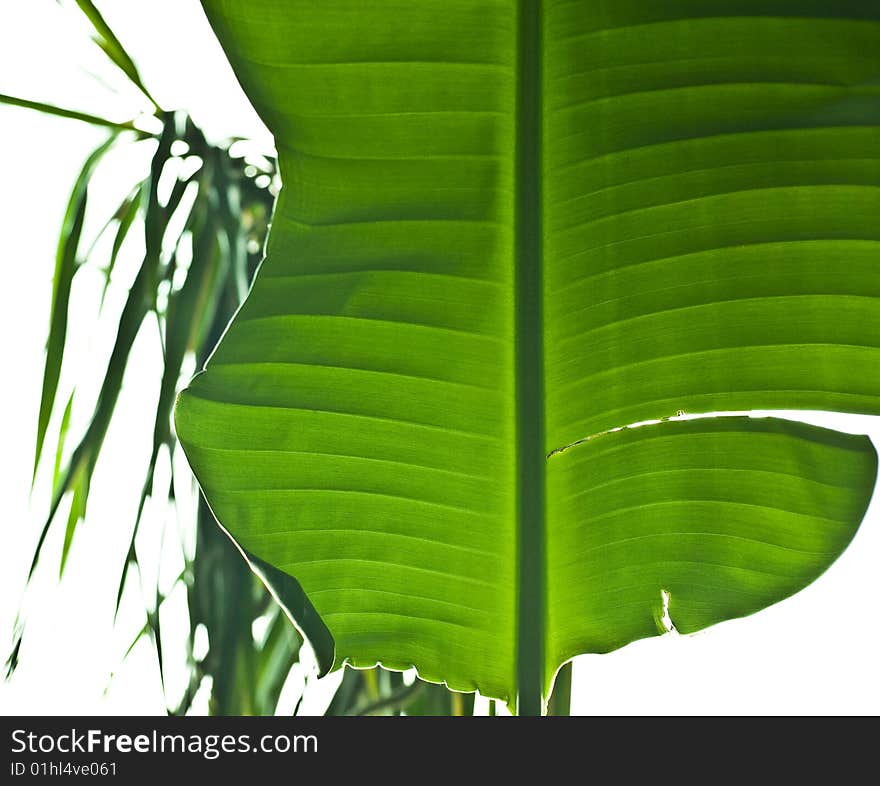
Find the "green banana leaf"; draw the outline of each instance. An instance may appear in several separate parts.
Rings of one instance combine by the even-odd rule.
[[[543,710],[557,667],[578,653],[608,651],[674,626],[685,633],[764,608],[814,581],[846,547],[865,512],[877,471],[870,441],[782,420],[739,417],[668,421],[679,413],[803,407],[877,414],[880,406],[880,8],[878,0],[330,0],[204,0],[206,12],[243,86],[276,138],[283,180],[263,265],[247,300],[209,362],[178,400],[175,427],[216,518],[261,571],[317,651],[323,670],[343,664],[417,669],[423,679],[513,702],[527,715]]]

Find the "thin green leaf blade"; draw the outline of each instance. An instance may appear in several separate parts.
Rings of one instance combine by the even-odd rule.
[[[86,160],[73,187],[62,225],[56,257],[49,331],[38,422],[34,467],[34,476],[38,467],[46,432],[53,409],[60,374],[67,329],[68,303],[72,281],[77,267],[77,254],[86,208],[88,183],[94,169],[115,140],[115,135],[111,135],[108,139],[95,149]]]
[[[120,252],[127,236],[139,213],[143,185],[140,185],[131,196],[127,198],[120,206],[115,217],[118,221],[107,266],[104,271],[105,279],[101,297],[101,305],[103,305],[115,266]]]
[[[76,0],[77,4],[83,13],[89,20],[94,28],[96,35],[95,41],[110,59],[153,104],[158,110],[158,105],[147,90],[141,78],[135,63],[126,51],[112,29],[106,22],[100,12],[91,0]]]
[[[90,481],[90,475],[84,467],[78,474],[73,484],[73,495],[65,532],[59,568],[59,577],[63,575],[76,529],[78,525],[85,517]]]
[[[81,475],[85,477],[85,496],[115,409],[133,343],[149,310],[149,299],[150,286],[156,275],[150,258],[145,258],[126,299],[119,321],[115,340],[89,426],[76,447],[67,466],[61,473],[53,494],[53,499],[33,556],[29,576],[29,580],[39,561],[43,546],[63,495],[77,484]],[[72,536],[76,523],[68,522],[68,533]],[[143,506],[145,496],[142,496],[139,512]],[[83,496],[81,503],[83,511],[86,500]],[[117,604],[123,590],[120,586]]]
[[[34,110],[48,114],[75,120],[112,129],[117,132],[124,131],[138,131],[132,122],[119,122],[75,110],[60,107],[43,102],[39,102],[8,95],[0,94],[0,103]]]
[[[70,421],[74,399],[74,393],[72,392],[69,398],[63,414],[59,430],[59,434],[57,442],[55,461],[53,471],[52,484],[53,492],[57,490],[61,474],[64,449]]]

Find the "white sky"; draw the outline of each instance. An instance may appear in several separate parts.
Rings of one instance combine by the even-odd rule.
[[[127,592],[116,629],[112,620],[117,579],[127,545],[148,452],[159,361],[155,333],[146,330],[139,338],[138,360],[127,376],[115,429],[111,429],[96,476],[88,519],[78,530],[63,582],[56,580],[63,525],[56,527],[32,588],[23,599],[22,590],[32,550],[47,508],[47,472],[42,472],[32,502],[29,490],[57,233],[69,190],[85,156],[103,139],[103,132],[73,121],[49,118],[24,110],[0,106],[0,253],[6,286],[0,324],[6,376],[0,391],[3,407],[0,488],[4,514],[0,522],[0,655],[5,656],[18,606],[25,599],[28,621],[20,668],[10,684],[0,683],[0,714],[148,714],[165,712],[154,658],[147,642],[140,643],[108,686],[109,677],[142,620],[136,585]],[[729,622],[690,637],[672,635],[638,642],[610,655],[584,656],[575,662],[573,714],[699,714],[879,713],[880,707],[880,630],[876,598],[880,596],[880,505],[875,501],[852,545],[824,576],[800,594],[750,618]],[[119,0],[99,5],[136,62],[151,92],[165,108],[187,108],[213,139],[239,135],[255,138],[268,150],[272,140],[246,102],[195,0]],[[0,92],[55,103],[124,121],[146,107],[91,43],[75,9],[59,7],[53,0],[0,0]],[[77,277],[69,337],[72,362],[64,368],[58,399],[62,408],[75,381],[85,404],[73,413],[71,440],[81,432],[113,338],[96,329],[93,315],[101,279],[94,273]],[[96,211],[108,214],[146,160],[129,151],[112,159],[96,192]],[[870,435],[880,445],[879,419],[854,416],[788,413],[821,425]],[[118,314],[131,272],[123,260],[106,308]],[[158,551],[148,530],[142,545],[146,553]],[[161,523],[162,511],[153,511],[153,536]],[[168,629],[181,635],[172,610]],[[176,569],[165,561],[163,575]]]

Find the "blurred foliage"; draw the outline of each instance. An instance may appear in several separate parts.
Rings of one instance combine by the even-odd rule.
[[[179,448],[172,427],[172,410],[178,389],[194,368],[201,368],[247,292],[257,269],[280,183],[275,158],[246,153],[246,142],[234,139],[213,145],[185,112],[165,112],[147,91],[135,64],[91,0],[76,0],[76,6],[90,22],[95,42],[155,109],[153,114],[123,123],[19,97],[0,95],[0,102],[107,128],[108,136],[87,158],[73,186],[59,234],[33,473],[48,459],[43,448],[58,405],[58,391],[65,354],[72,284],[85,265],[103,271],[105,296],[122,249],[140,233],[144,252],[115,325],[115,340],[96,402],[84,402],[74,391],[67,400],[58,426],[50,508],[33,555],[29,579],[37,568],[48,533],[63,521],[65,528],[60,568],[62,574],[79,524],[85,518],[95,469],[116,408],[135,340],[147,320],[157,319],[162,345],[163,368],[154,412],[152,449],[119,581],[116,610],[133,572],[138,573],[145,602],[145,624],[128,651],[144,636],[152,639],[162,680],[170,658],[186,658],[189,680],[182,697],[166,697],[170,714],[188,713],[201,686],[210,685],[209,712],[220,715],[274,714],[283,687],[303,651],[303,640],[217,524],[201,496],[194,521],[184,521],[185,511],[178,509],[174,526],[193,535],[191,553],[181,544],[185,567],[177,581],[184,585],[190,621],[185,653],[165,651],[159,614],[167,597],[155,586],[146,588],[137,543],[148,500],[161,506],[175,503],[175,473],[181,462],[170,460],[171,478],[160,483],[157,467],[163,456],[174,457]],[[474,699],[418,680],[407,686],[401,674],[377,669],[359,672],[348,668],[327,712],[332,715],[361,714],[471,715]],[[99,236],[113,236],[105,258],[96,253],[97,239],[86,248],[83,238],[92,180],[110,150],[123,145],[151,145],[150,169],[104,222]],[[92,407],[89,424],[67,455],[71,410],[85,405]],[[10,676],[20,659],[23,627],[19,626],[7,667]],[[70,503],[66,519],[60,512]]]

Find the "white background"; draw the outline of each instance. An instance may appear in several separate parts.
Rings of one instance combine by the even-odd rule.
[[[30,483],[56,239],[69,190],[84,158],[104,137],[100,129],[0,105],[0,259],[4,289],[0,320],[3,354],[0,465],[0,645],[4,658],[19,606],[27,610],[27,628],[19,669],[10,683],[0,684],[0,714],[163,713],[165,708],[152,650],[144,640],[121,666],[121,656],[144,619],[136,582],[127,590],[118,623],[112,624],[116,585],[128,541],[148,453],[159,360],[157,336],[148,328],[139,336],[136,359],[129,369],[120,403],[119,420],[110,432],[96,476],[88,519],[78,532],[62,582],[57,571],[63,524],[55,527],[35,582],[25,595],[23,588],[32,550],[46,512],[49,477],[42,471],[31,500]],[[638,642],[610,655],[583,657],[576,661],[572,713],[720,714],[877,713],[880,709],[880,507],[875,501],[852,545],[824,576],[800,594],[752,617],[726,623],[690,637],[672,635]],[[136,62],[151,92],[165,108],[186,108],[215,140],[234,134],[254,138],[268,151],[272,140],[246,102],[195,0],[119,0],[99,5]],[[72,3],[60,7],[52,0],[0,0],[0,92],[60,104],[121,121],[149,108],[88,40],[88,32]],[[94,320],[101,281],[98,272],[84,271],[74,284],[68,354],[57,401],[60,410],[75,383],[84,404],[74,411],[70,439],[81,434],[113,339]],[[146,163],[146,149],[112,157],[95,190],[97,211],[108,214]],[[787,413],[815,423],[880,438],[878,419],[854,416]],[[130,277],[123,259],[105,308],[109,316],[118,314]],[[179,610],[169,613],[170,648],[182,634]],[[57,430],[58,412],[49,433]]]

